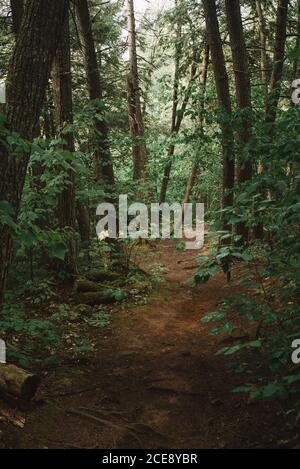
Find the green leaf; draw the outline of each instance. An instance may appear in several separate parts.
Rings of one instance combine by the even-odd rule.
[[[276,382],[272,382],[274,383],[269,383],[268,385],[264,387],[262,391],[262,395],[264,398],[268,398],[272,397],[276,395],[282,395],[283,391],[284,391],[284,387],[280,384]]]
[[[58,243],[54,243],[48,247],[48,252],[50,257],[55,258],[56,258],[63,261],[67,252],[68,249],[66,245],[62,242],[56,242]]]
[[[217,321],[222,319],[224,318],[226,313],[221,311],[216,311],[218,312],[211,312],[205,315],[201,320],[201,322],[205,324],[213,321]]]

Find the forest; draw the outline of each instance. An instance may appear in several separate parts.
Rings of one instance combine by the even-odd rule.
[[[300,449],[300,0],[0,0],[0,449],[232,449]]]

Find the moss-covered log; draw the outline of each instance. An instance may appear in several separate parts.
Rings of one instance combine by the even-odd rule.
[[[90,280],[84,278],[80,278],[76,280],[75,285],[75,290],[80,293],[89,292],[95,292],[99,291],[103,289],[103,287],[99,284]]]
[[[119,272],[97,271],[92,271],[94,272],[90,272],[86,275],[87,279],[96,282],[112,282],[116,280],[123,280],[125,279],[121,277]]]
[[[38,376],[30,373],[14,365],[8,364],[0,364],[0,392],[25,400],[29,400],[32,399],[36,392],[40,382],[40,380]]]
[[[125,282],[123,278],[119,275],[114,274],[114,275],[110,274],[106,279],[105,282],[100,280],[102,275],[99,273],[99,278],[95,278],[98,276],[89,275],[85,278],[78,278],[75,283],[75,290],[80,293],[81,292],[85,293],[86,292],[95,292],[100,291],[104,289],[108,289],[111,287],[112,289],[117,288],[123,286]]]
[[[117,301],[113,291],[106,290],[101,290],[103,291],[91,292],[85,292],[81,293],[78,295],[78,299],[81,304],[90,305],[106,304],[110,304],[115,302]]]

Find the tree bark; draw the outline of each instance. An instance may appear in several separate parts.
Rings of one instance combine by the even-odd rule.
[[[283,67],[285,59],[286,31],[287,33],[287,17],[289,2],[289,0],[279,0],[278,3],[276,25],[276,30],[274,51],[273,68],[270,84],[270,91],[268,97],[266,116],[266,122],[270,124],[274,123],[276,119],[277,111],[281,88],[281,82],[283,74]]]
[[[261,0],[256,0],[256,12],[258,17],[259,27],[260,42],[261,52],[261,76],[262,82],[264,86],[265,106],[267,102],[269,75],[268,71],[267,48],[267,42],[266,23]]]
[[[81,241],[85,243],[89,242],[90,238],[90,221],[89,212],[87,206],[81,201],[77,201],[76,207],[77,219],[78,226],[80,235]]]
[[[69,19],[67,15],[63,28],[61,40],[57,50],[53,66],[53,84],[56,124],[58,133],[65,142],[62,148],[71,154],[75,152],[74,136],[72,132],[60,134],[65,126],[73,123],[72,79],[71,74],[70,34],[69,27]],[[76,210],[75,209],[75,173],[73,169],[67,171],[67,177],[65,181],[65,187],[59,196],[58,205],[58,216],[60,228],[68,230],[68,252],[65,259],[64,268],[70,275],[75,276],[77,273],[77,257],[76,252],[75,229]]]
[[[300,0],[298,0],[298,9],[297,24],[297,28],[296,33],[297,35],[296,40],[295,49],[296,55],[298,51],[299,53],[300,45]],[[293,78],[294,80],[298,78],[299,63],[299,59],[298,55],[297,55],[294,60],[293,67]]]
[[[134,180],[146,179],[147,151],[145,141],[145,133],[143,117],[141,108],[141,104],[139,82],[137,60],[136,37],[136,33],[134,9],[134,0],[127,0],[128,37],[129,59],[130,71],[127,77],[127,91],[128,111],[130,128],[130,132],[132,140],[132,153],[134,170],[133,171],[133,176]]]
[[[22,23],[14,51],[8,75],[7,104],[6,108],[7,126],[9,131],[17,132],[24,139],[31,140],[35,134],[43,103],[52,63],[57,47],[69,2],[68,0],[27,0]],[[12,152],[8,153],[6,147],[0,144],[0,200],[7,200],[11,205],[16,219],[17,217],[25,179],[29,157],[29,151],[24,150],[18,157]],[[11,263],[12,247],[12,235],[11,230],[6,224],[0,227],[0,305],[3,300],[8,272]]]
[[[238,134],[239,140],[239,149],[238,168],[237,175],[239,183],[243,183],[252,179],[252,160],[249,149],[249,145],[251,133],[251,118],[250,114],[251,108],[251,86],[248,61],[248,57],[244,34],[239,0],[225,0],[226,12],[233,62],[237,103],[238,109],[244,114],[240,121]],[[249,234],[248,229],[245,223],[239,223],[236,227],[237,234],[241,236],[244,243],[247,243]]]
[[[13,29],[15,37],[17,38],[19,33],[24,12],[24,0],[11,0],[11,6],[13,25]],[[39,189],[43,187],[43,185],[40,179],[43,173],[44,169],[41,163],[35,163],[31,169],[32,176],[34,176],[34,180],[32,186]],[[36,129],[35,137],[39,137],[41,134],[40,124],[38,122]],[[43,115],[45,114],[45,110],[43,108]]]
[[[79,21],[80,36],[84,54],[85,66],[89,95],[91,101],[102,99],[102,88],[98,62],[96,52],[89,9],[87,0],[76,0],[76,10]],[[94,123],[94,129],[96,149],[94,154],[95,168],[95,174],[97,182],[103,177],[109,186],[114,185],[115,180],[109,142],[109,131],[107,123],[105,119],[101,114],[100,109],[96,109],[96,117]]]
[[[10,0],[11,9],[12,15],[13,30],[16,37],[18,34],[20,29],[24,11],[24,4],[23,0]]]
[[[283,75],[283,67],[285,59],[286,31],[287,33],[287,19],[289,0],[278,0],[277,14],[276,19],[276,27],[274,51],[273,66],[272,74],[270,82],[270,90],[267,98],[266,115],[265,119],[266,123],[270,125],[270,127],[267,132],[268,139],[271,139],[274,131],[274,124],[276,120],[278,106],[281,88],[281,82]],[[254,229],[256,239],[264,239],[264,227],[261,221]],[[260,164],[258,171],[261,174],[264,170],[263,165]]]
[[[203,0],[204,10],[207,30],[208,40],[211,52],[211,56],[215,79],[218,100],[220,107],[227,115],[220,123],[222,138],[223,160],[223,185],[222,206],[225,208],[233,204],[233,195],[235,168],[234,151],[234,139],[232,127],[230,122],[230,118],[232,111],[231,101],[229,89],[229,82],[226,67],[218,21],[215,0]],[[229,229],[228,225],[224,218],[224,228]]]

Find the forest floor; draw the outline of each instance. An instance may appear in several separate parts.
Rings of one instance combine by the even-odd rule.
[[[224,275],[218,274],[205,285],[197,287],[190,282],[195,264],[196,251],[178,251],[173,241],[159,242],[143,259],[141,266],[146,270],[158,260],[162,268],[162,282],[150,293],[147,304],[132,306],[116,316],[109,327],[100,330],[94,358],[79,367],[65,366],[49,373],[44,379],[32,408],[21,414],[26,421],[23,429],[11,427],[5,431],[5,446],[11,448],[233,448],[284,447],[285,430],[281,430],[280,403],[251,402],[246,395],[231,393],[233,388],[244,383],[247,377],[226,371],[224,358],[216,355],[218,348],[229,338],[221,335],[213,336],[208,334],[210,326],[199,322],[204,314],[215,310],[226,295],[234,293],[237,288],[234,284],[228,286]]]

